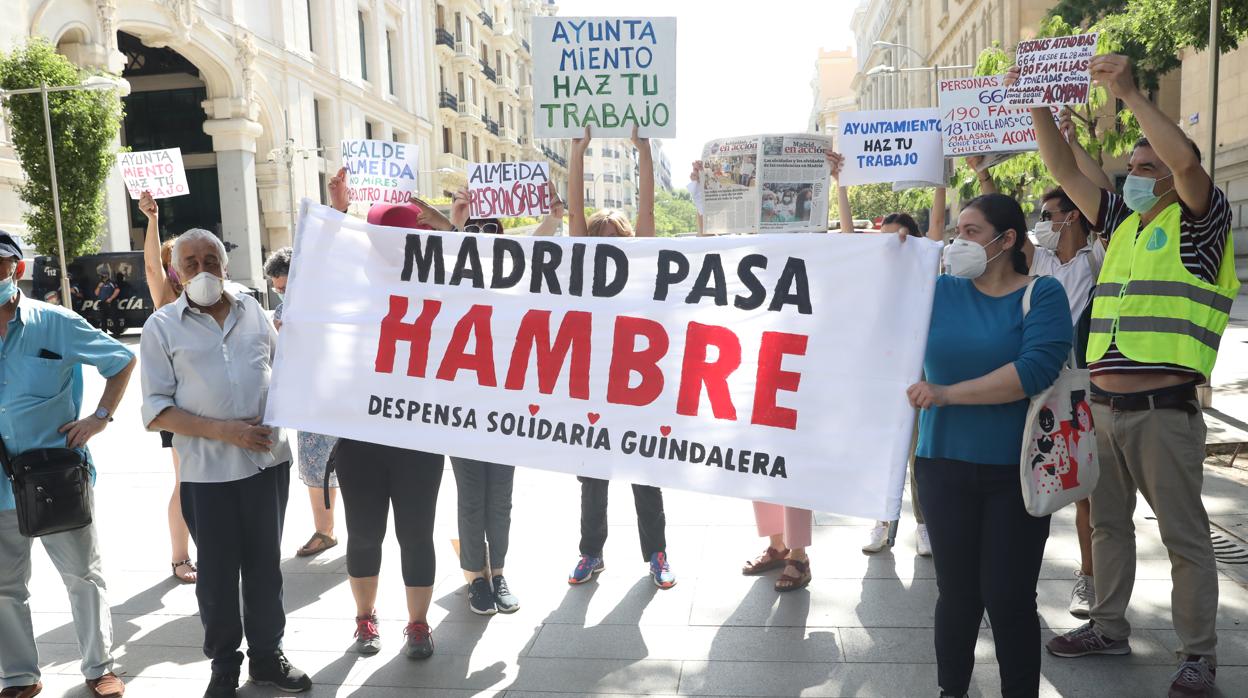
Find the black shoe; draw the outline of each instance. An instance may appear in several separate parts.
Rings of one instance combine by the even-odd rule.
[[[237,693],[237,689],[239,682],[239,673],[236,671],[229,673],[218,672],[214,671],[211,676],[209,684],[204,694],[204,698],[234,698]]]
[[[507,614],[516,612],[520,607],[520,603],[517,597],[513,595],[510,591],[506,581],[502,575],[493,576],[493,600],[498,612]]]
[[[469,606],[471,611],[479,615],[494,615],[498,610],[495,605],[494,595],[489,583],[483,578],[475,578],[469,586]]]
[[[285,692],[296,693],[309,690],[312,686],[312,681],[304,672],[292,666],[283,652],[279,651],[266,658],[251,658],[249,662],[249,674],[252,682],[259,685],[271,685]]]

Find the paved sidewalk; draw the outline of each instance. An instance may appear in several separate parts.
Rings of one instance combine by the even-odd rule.
[[[808,590],[779,595],[770,588],[774,578],[743,578],[738,567],[766,546],[755,535],[749,502],[667,491],[669,553],[679,584],[666,592],[652,586],[638,550],[631,493],[625,485],[612,486],[611,534],[606,551],[607,569],[595,583],[569,588],[565,580],[577,558],[578,484],[571,476],[518,470],[508,577],[524,605],[517,614],[484,619],[469,613],[454,551],[454,479],[448,468],[442,483],[437,528],[439,573],[432,616],[438,653],[430,661],[412,662],[400,654],[405,609],[394,542],[387,546],[378,608],[385,647],[375,658],[350,654],[353,607],[347,583],[343,544],[310,562],[292,556],[312,531],[307,491],[294,478],[284,541],[288,656],[315,678],[314,696],[548,696],[571,695],[934,696],[937,692],[932,638],[935,585],[931,561],[915,556],[913,520],[904,512],[896,549],[873,557],[858,551],[871,522],[819,514],[811,553],[815,580]],[[169,575],[165,507],[172,482],[171,464],[156,435],[140,432],[137,372],[116,422],[93,446],[101,472],[96,493],[106,575],[110,586],[119,672],[129,681],[128,696],[199,696],[210,671],[202,652],[193,586],[179,586]],[[1135,629],[1130,657],[1065,660],[1044,656],[1043,696],[1162,696],[1175,663],[1169,609],[1169,565],[1148,507],[1141,501],[1136,517],[1140,563],[1130,619]],[[47,696],[87,696],[78,671],[77,649],[63,586],[43,553],[36,553],[32,600]],[[1248,695],[1248,586],[1240,566],[1221,566],[1219,685],[1224,696]],[[1038,593],[1045,637],[1080,624],[1065,611],[1078,555],[1071,509],[1055,515]],[[1206,502],[1216,521],[1233,531],[1248,527],[1248,490],[1241,470],[1207,467]],[[1215,404],[1248,420],[1248,328],[1229,332],[1217,383],[1228,383]],[[1000,695],[988,630],[980,642],[973,695]],[[88,370],[87,402],[92,405],[103,383]],[[242,696],[281,695],[246,685]]]

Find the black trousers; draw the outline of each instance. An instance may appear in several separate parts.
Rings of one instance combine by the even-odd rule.
[[[1036,589],[1051,518],[1029,516],[1022,500],[1018,465],[982,465],[950,460],[917,458],[915,470],[932,549],[939,593],[935,613],[935,644],[940,689],[957,696],[967,692],[974,664],[974,651],[983,614],[987,611],[992,629],[1000,675],[1002,696],[1006,698],[1038,696],[1041,664],[1040,622],[1037,614]]]
[[[347,526],[347,566],[349,576],[357,578],[375,577],[379,574],[390,509],[393,504],[396,537],[399,543],[404,584],[409,587],[432,587],[435,578],[436,562],[433,534],[437,499],[444,467],[444,459],[442,455],[341,438],[337,446],[335,462]]]
[[[581,525],[580,554],[601,558],[608,533],[607,513],[609,481],[585,477],[577,477],[581,484]],[[654,552],[666,552],[665,525],[662,491],[657,487],[633,484],[632,488],[643,560],[648,560]]]
[[[241,666],[243,655],[238,651],[245,633],[248,644],[248,656],[255,658],[270,656],[280,649],[286,621],[283,600],[280,544],[289,490],[290,464],[286,463],[268,468],[246,479],[222,483],[182,482],[181,499],[183,514],[197,549],[198,563],[197,599],[204,632],[204,654],[212,660],[213,671],[233,672]],[[242,606],[240,611],[240,574],[241,578]]]

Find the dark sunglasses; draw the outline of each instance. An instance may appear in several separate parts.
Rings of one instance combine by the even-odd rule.
[[[499,225],[495,223],[489,222],[490,223],[478,224],[469,224],[464,227],[464,232],[475,233],[495,234],[499,233],[501,229]]]
[[[1043,221],[1051,221],[1053,216],[1053,212],[1046,210],[1042,210],[1039,219]],[[1059,209],[1057,213],[1067,214],[1075,209]]]

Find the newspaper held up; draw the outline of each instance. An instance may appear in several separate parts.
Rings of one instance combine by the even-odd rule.
[[[705,232],[712,234],[775,232],[826,232],[828,215],[828,190],[830,173],[825,152],[833,145],[829,138],[807,134],[776,134],[712,140],[704,146],[702,180]]]

